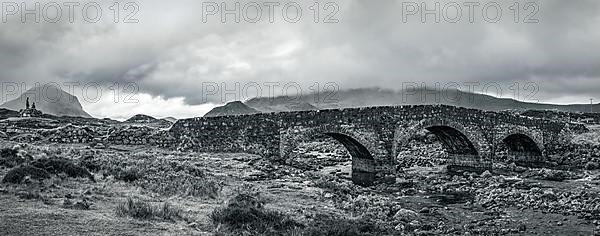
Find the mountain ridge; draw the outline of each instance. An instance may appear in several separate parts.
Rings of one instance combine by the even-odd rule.
[[[355,89],[338,91],[335,96],[326,98],[312,94],[305,95],[294,98],[283,96],[272,98],[254,98],[246,101],[245,104],[259,111],[268,111],[273,110],[273,107],[280,108],[290,104],[299,103],[307,103],[319,109],[333,109],[357,107],[380,106],[407,105],[430,105],[441,104],[492,111],[513,110],[555,110],[569,112],[590,113],[590,104],[573,104],[565,105],[545,103],[525,102],[510,98],[502,98],[484,94],[466,92],[459,90],[444,90],[422,89],[408,92],[396,91],[390,89],[372,88],[363,88],[361,89]],[[594,104],[592,110],[595,112],[600,112],[600,104]]]

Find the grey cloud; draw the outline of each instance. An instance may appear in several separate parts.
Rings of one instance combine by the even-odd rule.
[[[428,84],[471,81],[501,83],[506,89],[514,82],[522,83],[535,82],[540,86],[539,97],[541,101],[574,96],[589,97],[598,96],[595,88],[600,87],[600,17],[600,2],[591,0],[562,1],[556,0],[536,1],[540,7],[538,24],[513,23],[508,3],[501,3],[504,11],[501,23],[486,23],[478,14],[473,24],[464,19],[458,23],[421,23],[418,17],[409,18],[409,22],[402,23],[401,1],[336,1],[340,8],[338,24],[313,23],[307,3],[301,2],[305,10],[301,22],[293,24],[286,22],[276,15],[276,23],[221,23],[218,16],[209,18],[208,24],[202,22],[200,1],[140,1],[140,24],[114,24],[108,16],[98,23],[69,22],[33,24],[9,23],[0,28],[0,79],[6,82],[18,78],[34,81],[62,81],[95,82],[105,84],[131,82],[137,83],[141,92],[165,98],[184,97],[186,103],[194,105],[210,102],[220,102],[220,96],[207,101],[202,94],[202,82],[228,83],[296,82],[306,89],[316,82],[336,82],[342,88],[379,87],[400,89],[403,82],[424,82]]]

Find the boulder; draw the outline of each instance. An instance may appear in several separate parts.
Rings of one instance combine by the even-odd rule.
[[[409,222],[419,219],[419,215],[415,211],[407,209],[401,209],[397,211],[393,218],[396,220],[401,221]]]

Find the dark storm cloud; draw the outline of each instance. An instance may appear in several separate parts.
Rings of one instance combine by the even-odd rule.
[[[595,97],[600,83],[600,2],[592,0],[560,1],[536,1],[539,7],[538,24],[514,23],[508,7],[513,4],[505,1],[499,2],[503,9],[502,21],[490,24],[482,19],[480,6],[473,23],[468,23],[465,7],[460,23],[434,23],[431,16],[427,23],[422,23],[419,16],[411,16],[406,24],[402,20],[402,1],[336,1],[341,9],[336,16],[340,22],[332,24],[313,23],[308,3],[300,2],[304,10],[303,18],[296,24],[285,22],[279,14],[275,14],[275,23],[269,23],[264,12],[262,21],[255,24],[248,23],[220,22],[219,16],[211,16],[205,24],[202,20],[202,3],[198,1],[173,1],[139,1],[138,24],[113,23],[107,4],[102,4],[106,13],[100,22],[92,24],[80,21],[53,23],[21,23],[12,18],[0,28],[0,77],[4,82],[13,80],[94,82],[102,84],[136,82],[141,92],[164,98],[183,97],[186,103],[194,105],[209,102],[221,102],[219,96],[206,99],[203,94],[203,83],[225,83],[232,87],[237,82],[242,84],[272,82],[299,83],[306,93],[314,82],[336,82],[341,88],[378,87],[401,89],[403,82],[424,82],[428,84],[477,81],[483,84],[489,82],[501,83],[506,90],[513,83],[536,82],[540,90],[537,96],[540,100],[563,101],[561,97]],[[430,7],[435,1],[425,1]],[[439,1],[443,5],[449,1]]]

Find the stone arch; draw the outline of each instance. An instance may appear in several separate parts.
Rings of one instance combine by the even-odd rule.
[[[365,146],[355,139],[345,134],[339,133],[333,133],[329,132],[324,134],[329,136],[338,141],[347,149],[350,154],[352,158],[352,179],[353,183],[364,186],[368,186],[372,185],[375,179],[375,161],[371,153]]]
[[[507,138],[511,137],[518,138],[520,137],[529,140],[521,140],[526,141],[530,144],[535,144],[541,153],[543,153],[545,149],[544,144],[544,138],[542,132],[538,130],[534,130],[521,127],[514,127],[507,129],[496,137],[495,141],[495,145],[502,144],[502,143],[506,144]],[[509,141],[511,140],[513,139],[509,139]]]
[[[286,158],[291,152],[294,147],[298,144],[298,140],[293,137],[302,137],[310,139],[316,137],[316,135],[324,135],[329,137],[333,140],[337,141],[343,145],[349,153],[352,158],[352,181],[356,184],[364,186],[372,185],[375,179],[377,162],[375,157],[382,152],[380,147],[378,147],[379,143],[375,138],[365,138],[365,134],[349,126],[319,126],[321,127],[303,128],[297,127],[282,131],[281,135],[280,150],[282,158]]]
[[[438,118],[434,118],[430,119],[425,119],[418,122],[414,122],[406,126],[399,125],[395,131],[394,146],[394,158],[398,155],[400,146],[406,145],[412,135],[420,130],[426,129],[438,137],[440,141],[449,154],[462,155],[485,156],[489,155],[489,146],[485,143],[485,139],[480,129],[476,127],[467,128],[461,124],[450,120]]]
[[[504,146],[508,158],[513,161],[518,165],[533,167],[542,167],[544,164],[545,149],[543,143],[543,138],[542,132],[537,130],[518,127],[513,127],[498,135],[496,140],[495,146]],[[494,151],[500,151],[499,149]]]
[[[345,146],[351,156],[356,158],[363,159],[374,160],[374,159],[370,151],[361,143],[354,138],[346,134],[337,132],[328,132],[324,134],[338,141],[344,146]]]
[[[502,139],[502,141],[511,152],[524,153],[531,155],[542,156],[542,150],[536,142],[529,136],[525,134],[521,133],[514,133],[509,135]]]

